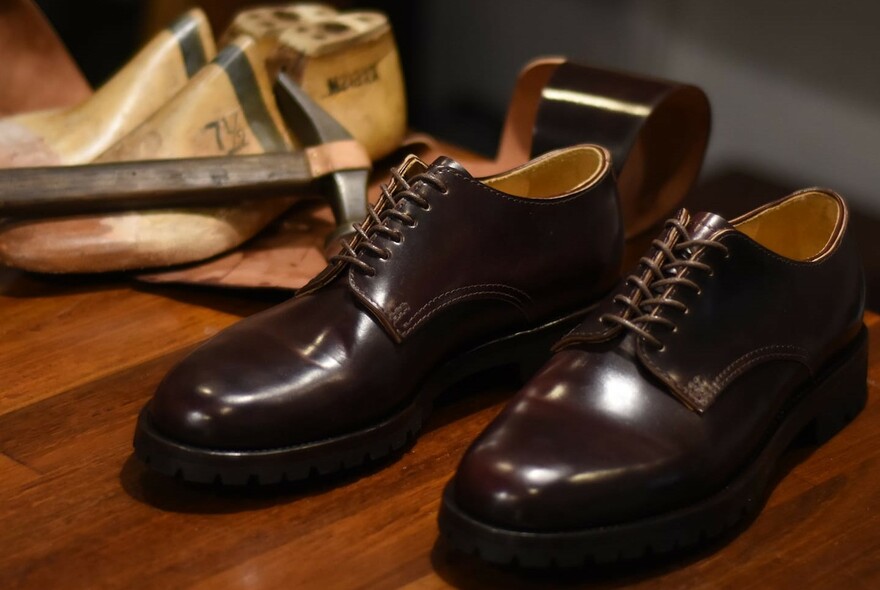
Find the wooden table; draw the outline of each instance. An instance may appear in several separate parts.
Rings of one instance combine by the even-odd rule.
[[[272,304],[271,298],[197,291],[132,287],[120,279],[48,280],[0,270],[0,588],[323,588],[478,588],[589,587],[702,588],[880,588],[880,316],[867,315],[872,345],[869,406],[850,426],[820,449],[803,448],[791,453],[791,469],[755,523],[739,536],[713,544],[710,550],[665,561],[546,577],[494,569],[447,549],[438,539],[435,520],[440,492],[468,443],[498,411],[511,387],[483,382],[472,383],[432,417],[426,434],[400,458],[376,469],[319,484],[280,489],[235,491],[182,485],[149,472],[130,455],[135,416],[168,368],[197,343],[240,318]]]

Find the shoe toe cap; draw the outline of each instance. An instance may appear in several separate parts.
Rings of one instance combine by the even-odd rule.
[[[299,382],[308,371],[289,347],[264,340],[258,345],[244,334],[229,335],[222,333],[187,357],[171,370],[162,381],[147,408],[147,414],[154,428],[163,435],[177,442],[200,447],[221,450],[249,450],[270,448],[294,443],[302,436],[308,436],[306,420],[308,392],[298,388]]]
[[[632,442],[639,437],[630,433],[607,431],[593,437],[584,435],[584,428],[590,430],[589,424],[575,424],[577,416],[549,411],[545,408],[531,408],[516,416],[516,411],[504,413],[465,454],[453,481],[453,498],[458,508],[477,520],[511,530],[549,532],[584,529],[622,523],[648,515],[660,506],[664,493],[677,487],[679,473],[677,454],[668,448],[652,445],[650,441]]]
[[[477,443],[464,457],[453,480],[454,500],[460,509],[481,521],[505,528],[528,531],[558,530],[572,525],[572,469],[561,462],[553,462],[531,458],[526,448],[518,449],[508,445],[503,448],[496,448],[491,442],[487,444]],[[577,518],[582,520],[586,516],[582,514]]]

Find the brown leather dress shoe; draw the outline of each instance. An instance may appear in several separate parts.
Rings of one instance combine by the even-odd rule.
[[[333,262],[292,300],[231,327],[201,346],[171,371],[141,415],[135,438],[136,453],[156,470],[195,481],[235,483],[293,480],[357,465],[401,447],[418,432],[436,396],[452,382],[489,367],[521,364],[537,368],[548,357],[552,343],[581,320],[586,310],[618,280],[624,234],[607,151],[596,146],[577,146],[550,153],[505,173],[477,181],[452,159],[441,158],[428,166],[412,156],[406,160],[363,225],[355,225],[356,237]]]
[[[864,280],[855,244],[847,228],[847,210],[839,195],[811,188],[728,222],[715,215],[679,213],[624,283],[556,346],[557,352],[470,447],[446,490],[440,516],[440,529],[456,546],[494,562],[536,566],[581,564],[663,552],[712,536],[759,510],[771,489],[776,462],[795,437],[804,431],[824,441],[860,411],[866,400],[867,346],[863,324]]]

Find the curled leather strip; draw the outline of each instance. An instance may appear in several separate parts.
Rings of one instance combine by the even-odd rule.
[[[556,63],[541,91],[532,129],[531,157],[568,145],[580,143],[596,143],[611,151],[628,239],[654,229],[681,203],[698,176],[709,138],[711,118],[709,101],[704,92],[695,86],[613,71],[570,62]]]
[[[548,151],[580,143],[599,144],[611,151],[627,239],[624,266],[631,266],[666,219],[679,207],[699,174],[710,134],[711,110],[707,95],[696,86],[570,62],[560,56],[533,60],[520,73],[508,110],[497,155],[494,161],[464,159],[463,163],[476,176],[493,174],[514,167]]]

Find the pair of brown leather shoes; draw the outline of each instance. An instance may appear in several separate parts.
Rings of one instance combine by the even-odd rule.
[[[407,158],[352,242],[293,300],[237,324],[205,343],[169,373],[140,417],[135,440],[136,453],[158,471],[195,481],[241,484],[293,480],[357,465],[402,447],[420,429],[436,396],[455,380],[490,367],[544,365],[466,453],[444,496],[439,526],[455,545],[496,562],[533,565],[572,564],[668,550],[728,527],[762,503],[781,452],[804,429],[826,437],[859,411],[866,396],[866,338],[862,322],[864,281],[842,199],[828,190],[805,190],[729,222],[711,214],[677,213],[625,281],[619,282],[624,227],[606,150],[583,145],[554,151],[501,175],[476,180],[452,159],[442,158],[429,165]]]

